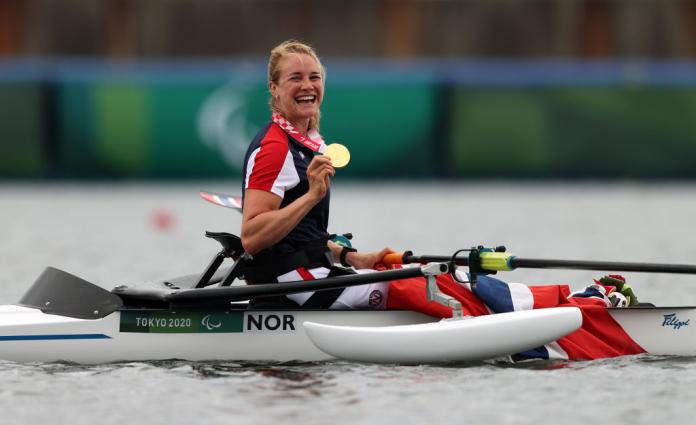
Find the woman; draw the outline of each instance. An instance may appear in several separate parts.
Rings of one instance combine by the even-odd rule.
[[[323,151],[325,145],[319,133],[320,109],[324,93],[325,70],[314,50],[306,44],[292,40],[281,43],[271,51],[268,67],[268,80],[272,121],[262,128],[249,146],[244,162],[242,240],[245,251],[255,258],[244,276],[252,283],[259,282],[308,280],[351,272],[332,266],[336,263],[360,269],[370,269],[390,251],[386,248],[378,252],[364,253],[339,246],[329,241],[328,224],[331,178],[336,174],[330,157],[315,154]],[[343,308],[366,307],[381,308],[385,306],[388,283],[378,283],[338,290],[296,294],[255,301],[255,305],[301,306],[308,308]]]

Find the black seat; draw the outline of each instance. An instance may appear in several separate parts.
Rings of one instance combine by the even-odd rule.
[[[240,237],[224,232],[214,232],[206,231],[204,236],[216,240],[224,248],[216,254],[206,269],[198,276],[185,276],[160,282],[163,287],[130,287],[123,285],[114,288],[111,292],[119,297],[128,307],[143,308],[169,308],[169,296],[182,289],[199,289],[220,282],[220,286],[230,286],[233,280],[240,276],[244,265],[252,257],[244,253]],[[225,258],[232,258],[235,262],[231,267],[219,269]]]
[[[211,284],[211,280],[225,258],[232,258],[235,262],[224,278],[222,279],[221,286],[229,286],[234,279],[242,275],[242,270],[247,261],[251,259],[251,256],[245,253],[241,242],[241,238],[235,235],[224,232],[214,232],[206,231],[205,236],[213,239],[222,245],[223,249],[215,255],[206,269],[201,275],[197,283],[193,288],[202,288]]]
[[[214,232],[206,231],[205,234],[206,237],[211,238],[215,240],[221,244],[227,256],[235,258],[240,256],[244,251],[244,249],[241,242],[241,238],[235,235],[229,233],[223,232]]]

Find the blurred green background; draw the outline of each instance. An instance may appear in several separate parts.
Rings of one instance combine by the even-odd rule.
[[[199,0],[3,0],[0,4],[0,179],[163,179],[238,178],[246,147],[258,128],[268,121],[265,54],[283,39],[298,38],[316,46],[329,71],[321,127],[326,140],[347,144],[354,158],[341,175],[352,178],[441,178],[464,179],[489,178],[562,179],[593,178],[628,179],[691,179],[696,175],[696,2],[676,0],[627,2],[618,0],[379,0],[371,1]],[[299,21],[308,25],[283,25]]]
[[[696,178],[696,90],[688,84],[627,83],[608,74],[602,84],[583,82],[583,64],[576,64],[565,82],[547,83],[540,75],[549,64],[537,63],[536,68],[514,84],[499,84],[478,79],[439,78],[436,66],[427,78],[408,79],[386,68],[375,78],[329,77],[321,130],[328,142],[339,141],[349,147],[354,157],[342,176],[357,178],[414,178],[431,177],[476,178],[520,177],[527,178]],[[219,66],[220,78],[197,78],[164,70],[140,72],[131,70],[127,77],[102,70],[75,77],[17,83],[0,82],[0,142],[3,154],[0,158],[0,176],[8,178],[226,178],[239,176],[246,145],[269,117],[265,84],[260,80],[227,78],[225,72],[238,66]],[[490,65],[486,75],[494,74],[500,66],[513,73],[517,63]],[[620,68],[621,64],[609,64],[608,71]],[[70,76],[71,63],[62,71]]]

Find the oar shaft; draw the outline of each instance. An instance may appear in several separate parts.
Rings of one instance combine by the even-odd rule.
[[[536,259],[512,258],[511,262],[512,268],[564,269],[594,270],[601,271],[632,272],[647,272],[658,273],[681,274],[696,274],[696,266],[692,265],[679,264],[644,263],[622,262],[595,261],[556,260],[550,259]]]
[[[696,274],[696,265],[682,264],[647,263],[625,262],[597,261],[571,260],[545,259],[531,259],[515,257],[511,257],[509,264],[512,269],[522,268],[541,269],[567,269],[624,272],[643,272],[677,274]],[[426,255],[420,256],[410,255],[406,254],[400,254],[403,263],[413,263],[446,262],[450,261],[452,257],[446,256]],[[457,257],[455,264],[459,266],[469,266],[469,261],[467,257]]]
[[[186,303],[192,301],[198,301],[206,299],[221,299],[227,301],[240,301],[258,297],[284,295],[303,292],[341,288],[366,284],[370,283],[425,276],[427,274],[438,274],[447,272],[447,267],[444,263],[428,267],[410,267],[396,270],[334,277],[308,281],[301,281],[213,288],[204,290],[197,289],[181,291],[168,296],[168,300],[174,303]]]

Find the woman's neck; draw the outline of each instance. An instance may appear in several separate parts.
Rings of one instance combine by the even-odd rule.
[[[293,126],[299,131],[304,134],[307,134],[309,127],[310,119],[308,118],[306,119],[302,119],[298,120],[290,121]]]

